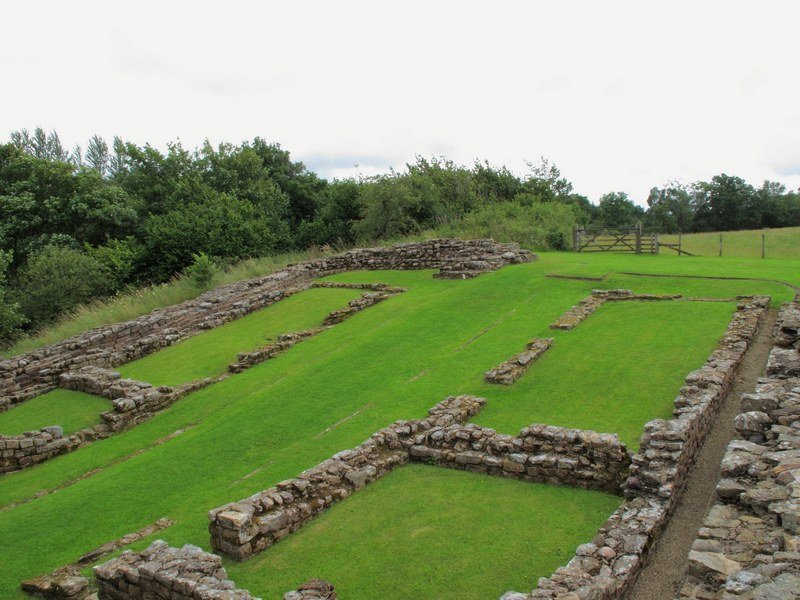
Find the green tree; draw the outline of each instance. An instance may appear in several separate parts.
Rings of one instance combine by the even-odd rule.
[[[616,227],[633,225],[637,220],[641,219],[644,213],[643,209],[635,205],[625,192],[610,192],[602,196],[599,203],[598,216],[599,220],[605,225],[611,227]]]
[[[148,277],[161,282],[187,267],[193,260],[192,255],[201,253],[225,259],[239,259],[249,257],[268,255],[284,248],[280,245],[288,236],[288,224],[277,219],[250,203],[222,194],[209,197],[202,202],[182,205],[163,215],[153,215],[145,225],[145,242],[147,258],[144,267]]]
[[[4,346],[15,339],[18,335],[20,331],[20,327],[24,324],[25,320],[19,309],[19,305],[7,299],[6,278],[6,273],[8,268],[12,261],[11,253],[0,251],[0,347]]]
[[[72,248],[49,245],[30,256],[25,266],[19,271],[12,287],[12,299],[18,303],[22,312],[34,328],[49,323],[65,312],[79,305],[110,293],[111,283],[109,276],[95,259],[85,253]]]
[[[105,176],[108,171],[110,158],[108,145],[102,137],[95,135],[90,140],[86,152],[85,161],[88,167],[98,172],[101,176]]]

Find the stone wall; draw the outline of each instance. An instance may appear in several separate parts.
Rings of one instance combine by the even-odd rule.
[[[106,368],[88,366],[75,371],[63,373],[60,377],[60,384],[63,388],[85,392],[112,400],[113,409],[100,414],[104,427],[96,428],[98,433],[115,432],[140,423],[173,403],[190,392],[214,380],[201,380],[182,386],[163,386],[155,387],[148,383],[129,379],[123,379],[118,372]]]
[[[716,501],[709,512],[690,552],[686,578],[679,597],[708,600],[766,598],[790,598],[800,596],[800,379],[775,371],[771,377],[760,379],[754,393],[742,396],[742,411],[734,421],[739,438],[731,441],[721,464],[721,478],[716,487]],[[784,304],[778,319],[773,353],[790,349],[796,353],[800,337],[796,319],[800,304]]]
[[[736,373],[769,305],[769,297],[742,298],[725,334],[704,366],[688,375],[675,401],[674,418],[669,420],[657,419],[646,423],[640,442],[640,447],[631,467],[631,475],[626,484],[626,497],[652,495],[664,498],[669,498],[680,491],[697,449],[702,443],[719,406],[731,387]]]
[[[529,593],[509,592],[503,596],[504,600],[523,600],[553,598],[599,600],[622,598],[646,562],[648,551],[663,529],[682,492],[688,470],[724,395],[729,389],[739,365],[769,306],[769,297],[742,297],[725,334],[704,366],[690,374],[675,401],[674,418],[670,420],[655,420],[646,424],[638,453],[634,456],[629,478],[622,486],[627,500],[601,527],[592,541],[579,547],[571,560],[548,577],[540,578],[536,589]]]
[[[55,388],[61,373],[87,366],[114,367],[136,359],[208,329],[238,318],[276,302],[287,296],[307,288],[314,278],[351,270],[374,269],[439,269],[442,276],[458,278],[472,276],[512,263],[525,262],[535,259],[535,255],[514,245],[499,244],[489,240],[438,239],[379,248],[357,249],[335,256],[293,265],[272,274],[223,286],[184,303],[160,309],[131,321],[100,327],[38,350],[0,362],[0,411]]]
[[[328,329],[330,327],[322,327],[309,330],[279,335],[277,341],[248,352],[238,353],[236,362],[229,364],[228,369],[231,373],[239,373],[251,367],[274,357],[282,353],[298,343],[304,340],[319,334]]]
[[[563,485],[620,493],[620,486],[627,475],[630,457],[625,446],[616,435],[536,424],[523,428],[517,436],[498,434],[495,430],[472,424],[462,426],[454,424],[446,427],[435,427],[414,436],[409,450],[412,459],[464,470],[519,479],[527,481]]]
[[[170,547],[163,541],[157,540],[141,553],[124,552],[119,557],[93,568],[98,587],[99,600],[128,600],[132,599],[151,600],[165,599],[176,600],[258,600],[245,590],[237,589],[234,583],[228,579],[220,557],[203,551],[199,548],[188,544],[179,549]]]
[[[0,474],[18,470],[38,464],[55,456],[74,450],[83,443],[81,437],[74,435],[64,435],[61,426],[52,426],[36,431],[27,432],[21,435],[13,436],[6,436],[0,435]]]
[[[669,295],[635,294],[631,290],[615,289],[610,290],[593,290],[590,296],[583,299],[576,305],[572,307],[550,326],[551,329],[562,330],[570,330],[576,327],[607,301],[651,301],[674,300],[681,298],[681,295]]]
[[[354,448],[341,452],[294,478],[279,483],[275,486],[240,501],[222,506],[209,512],[212,549],[242,561],[267,548],[296,530],[333,504],[351,495],[409,460],[408,448],[411,436],[438,426],[443,427],[464,420],[476,414],[486,401],[468,396],[448,397],[432,409],[426,419],[398,422],[373,434],[369,440]]]
[[[333,311],[324,318],[323,322],[323,326],[331,326],[340,323],[349,318],[358,312],[390,298],[393,294],[380,291],[363,293],[360,297],[350,301],[347,307]]]
[[[526,370],[552,346],[553,338],[535,338],[528,343],[524,351],[505,361],[493,369],[484,373],[484,379],[489,383],[508,385],[512,384],[523,375]]]

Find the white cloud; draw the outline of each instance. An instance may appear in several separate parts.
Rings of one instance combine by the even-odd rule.
[[[795,76],[797,3],[681,2],[417,2],[167,2],[146,0],[132,4],[101,2],[14,3],[3,10],[7,27],[0,39],[0,69],[5,91],[0,119],[0,135],[24,127],[56,128],[67,143],[83,143],[94,132],[162,146],[177,138],[190,147],[204,140],[237,142],[259,136],[275,141],[328,176],[359,172],[370,174],[402,165],[417,155],[445,154],[464,163],[482,157],[524,172],[526,161],[547,155],[574,182],[577,190],[595,199],[608,190],[625,190],[642,203],[650,187],[674,179],[708,178],[721,171],[742,175],[755,183],[774,177],[794,188],[800,186],[800,129],[797,109],[800,81]]]

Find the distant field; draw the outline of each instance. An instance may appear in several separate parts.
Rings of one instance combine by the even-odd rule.
[[[720,244],[720,235],[722,235],[722,256],[748,258],[760,258],[762,254],[762,233],[765,237],[765,258],[790,259],[800,259],[800,227],[789,228],[767,229],[682,234],[681,241],[683,250],[699,256],[719,256]],[[663,234],[659,237],[663,242],[678,243],[678,235]],[[674,254],[674,251],[665,248],[661,250],[665,254]]]

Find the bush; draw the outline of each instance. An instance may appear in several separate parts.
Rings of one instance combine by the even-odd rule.
[[[553,250],[566,248],[574,226],[577,222],[576,209],[571,205],[554,202],[542,203],[534,203],[527,207],[513,201],[490,205],[470,214],[458,221],[447,224],[437,229],[438,234],[467,238],[492,238],[500,242],[516,242],[527,248],[538,250]]]
[[[199,287],[205,287],[209,285],[220,269],[217,263],[203,252],[196,254],[192,254],[193,262],[190,266],[186,268],[185,272]]]
[[[30,256],[27,263],[19,272],[11,290],[12,300],[18,302],[22,312],[34,327],[51,322],[61,314],[72,309],[78,305],[109,294],[113,287],[111,277],[98,261],[91,256],[73,248],[49,245]]]
[[[26,320],[19,311],[19,305],[6,301],[5,276],[6,270],[12,261],[12,254],[9,252],[4,252],[0,251],[0,346],[4,346],[15,339],[20,334],[20,327]]]

